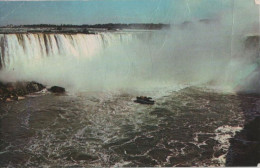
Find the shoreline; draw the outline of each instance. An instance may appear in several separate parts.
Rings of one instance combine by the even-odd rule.
[[[99,32],[113,32],[123,30],[156,30],[169,29],[171,25],[167,24],[107,24],[87,25],[49,25],[42,24],[38,25],[25,25],[15,26],[11,25],[5,26],[0,27],[0,34],[4,34],[25,33],[56,33],[75,34],[79,33],[86,34],[95,34]]]

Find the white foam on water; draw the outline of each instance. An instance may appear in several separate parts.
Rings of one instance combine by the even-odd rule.
[[[215,131],[216,137],[215,135],[214,140],[218,141],[219,143],[220,144],[215,147],[216,149],[214,150],[221,150],[221,149],[226,152],[228,151],[230,145],[229,140],[231,138],[235,136],[236,132],[238,132],[242,130],[244,128],[237,126],[238,127],[234,127],[227,125],[222,126],[218,127]],[[225,166],[226,158],[226,154],[220,156],[216,158],[217,157],[213,157],[212,161],[217,161],[220,165],[221,166]]]

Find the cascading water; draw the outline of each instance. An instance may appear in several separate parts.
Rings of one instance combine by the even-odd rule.
[[[213,81],[221,88],[227,87],[232,90],[237,85],[256,68],[255,65],[244,66],[244,58],[235,59],[230,58],[229,50],[229,46],[220,41],[228,41],[228,36],[222,31],[212,31],[213,25],[208,25],[194,24],[191,28],[185,29],[180,29],[176,28],[171,31],[131,31],[103,32],[95,34],[49,34],[43,33],[11,34],[0,34],[0,62],[1,72],[0,79],[6,81],[29,80],[35,80],[50,85],[55,84],[78,89],[93,89],[97,90],[101,89],[122,88],[139,88],[143,86],[159,86],[181,84],[201,84]],[[212,39],[210,43],[204,39]],[[190,39],[190,36],[197,40]]]
[[[35,34],[16,34],[0,35],[1,47],[1,64],[3,68],[8,69],[13,68],[15,62],[20,61],[28,61],[32,62],[36,60],[42,59],[46,57],[57,56],[71,56],[76,58],[81,57],[87,57],[89,58],[97,54],[112,43],[124,42],[130,40],[132,34],[116,34],[106,33],[93,35],[91,34],[73,34],[75,35],[67,34],[48,34],[39,33]]]
[[[94,34],[48,34],[44,33],[12,34],[0,34],[0,60],[1,72],[0,79],[6,81],[29,80],[35,80],[50,85],[60,85],[80,89],[93,89],[97,90],[101,89],[122,88],[139,88],[143,86],[159,86],[181,84],[204,84],[213,81],[218,88],[232,90],[246,79],[258,66],[253,62],[245,62],[253,57],[242,50],[244,42],[240,40],[237,44],[232,44],[238,56],[247,54],[247,58],[230,55],[230,47],[228,42],[229,36],[226,35],[226,31],[214,31],[214,27],[219,24],[207,25],[199,24],[193,24],[191,28],[181,29],[176,28],[170,31],[131,31],[105,32]],[[206,39],[212,39],[209,43]]]
[[[108,72],[109,69],[113,71],[118,71],[118,74],[113,74],[114,78],[118,75],[125,75],[129,73],[130,60],[129,55],[133,58],[141,51],[131,51],[131,54],[129,48],[135,46],[136,49],[144,51],[148,49],[139,46],[152,36],[151,32],[142,33],[138,32],[132,33],[113,33],[105,32],[107,33],[89,34],[46,34],[42,33],[28,34],[12,34],[0,35],[1,47],[1,56],[0,54],[2,72],[7,73],[7,75],[1,74],[1,79],[6,81],[23,80],[38,80],[41,82],[49,84],[60,84],[64,86],[64,80],[60,81],[51,82],[52,78],[54,80],[62,76],[69,76],[68,80],[78,83],[83,83],[71,78],[85,79],[95,81],[99,75],[100,77],[98,80],[103,80]],[[40,76],[45,76],[45,78],[41,78]],[[115,61],[111,59],[116,58]]]

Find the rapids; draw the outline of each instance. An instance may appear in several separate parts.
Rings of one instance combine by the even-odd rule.
[[[0,116],[1,126],[1,145],[0,162],[2,166],[25,166],[30,167],[51,166],[103,166],[107,167],[114,166],[217,166],[225,166],[227,153],[231,150],[236,151],[236,149],[229,149],[229,138],[234,137],[235,133],[242,129],[246,115],[252,114],[251,110],[246,114],[245,108],[248,109],[259,108],[259,98],[251,96],[240,96],[233,94],[225,94],[202,88],[190,87],[176,91],[170,91],[156,98],[156,104],[152,106],[139,105],[133,102],[135,93],[119,92],[92,92],[59,96],[50,94],[28,98],[22,101],[0,104],[1,110]],[[149,95],[154,95],[154,93],[145,93]]]

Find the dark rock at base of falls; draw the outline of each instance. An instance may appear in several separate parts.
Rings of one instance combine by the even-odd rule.
[[[258,116],[252,120],[245,125],[243,130],[236,134],[236,136],[232,139],[230,139],[230,148],[227,155],[226,166],[240,166],[238,167],[245,166],[257,166],[258,163],[260,163],[260,116]]]
[[[44,89],[46,87],[41,84],[36,82],[31,82],[27,84],[26,88],[27,92],[31,93],[40,91]]]
[[[46,87],[41,84],[36,82],[14,82],[4,83],[0,82],[0,101],[5,102],[10,101],[14,101],[22,99],[24,99],[24,96],[28,94],[38,92],[44,89]]]
[[[50,88],[47,90],[53,93],[65,93],[65,88],[57,86],[54,86]]]

